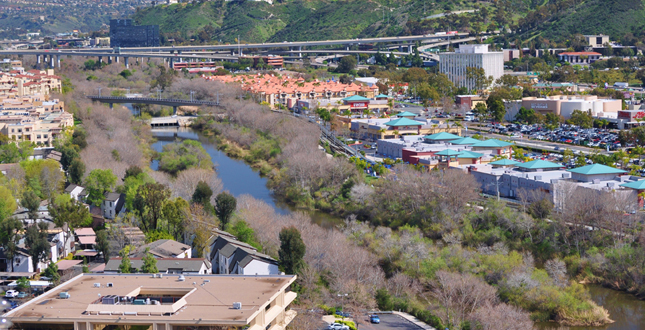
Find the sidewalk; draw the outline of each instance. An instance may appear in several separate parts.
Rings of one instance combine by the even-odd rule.
[[[398,312],[394,311],[392,313],[401,317],[414,324],[422,329],[427,330],[436,330],[436,329],[430,326],[419,320],[415,317],[407,313],[403,312]]]

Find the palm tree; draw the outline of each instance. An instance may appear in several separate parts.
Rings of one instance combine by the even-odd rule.
[[[394,130],[393,133],[395,137],[398,137],[399,135],[399,131],[398,130]]]
[[[386,129],[384,128],[382,128],[378,130],[378,132],[380,135],[381,140],[383,137],[384,139],[384,134],[386,131]]]

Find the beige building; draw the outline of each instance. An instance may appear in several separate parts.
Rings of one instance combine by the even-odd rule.
[[[30,70],[24,73],[17,71],[11,71],[8,73],[0,73],[0,97],[11,97],[24,96],[38,94],[47,95],[53,91],[60,91],[62,86],[61,83],[61,78],[55,75],[53,69],[49,69],[47,70]]]
[[[608,35],[604,35],[600,34],[602,35],[586,35],[584,36],[586,40],[588,45],[594,48],[604,47],[604,45],[609,43],[609,37]]]
[[[82,274],[5,314],[4,318],[16,329],[48,329],[91,330],[117,326],[127,329],[133,326],[142,326],[152,330],[205,329],[216,327],[227,327],[231,329],[265,330],[284,330],[298,313],[288,308],[298,295],[288,289],[296,279],[295,275],[270,276],[214,275],[119,274],[112,275]]]
[[[65,127],[70,127],[74,125],[74,119],[72,114],[64,111],[64,102],[55,99],[50,101],[46,100],[46,96],[35,94],[37,95],[18,97],[0,97],[0,133],[6,135],[10,140],[17,141],[30,141],[40,146],[52,146],[53,141],[55,140]]]
[[[528,97],[523,99],[521,104],[524,108],[533,110],[542,114],[553,113],[562,116],[566,119],[570,118],[574,110],[580,110],[584,112],[590,111],[593,117],[600,117],[611,116],[615,117],[618,111],[622,110],[622,101],[617,99],[600,99],[596,96],[592,95],[575,95],[569,96],[560,95],[556,96],[549,96],[545,98]]]

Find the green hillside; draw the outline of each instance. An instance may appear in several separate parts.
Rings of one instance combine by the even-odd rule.
[[[541,27],[543,31],[542,35],[546,37],[553,38],[570,35],[578,33],[583,34],[607,34],[616,38],[627,33],[631,33],[638,35],[645,33],[645,8],[642,0],[589,0],[581,3],[573,8],[555,15]]]
[[[642,0],[499,0],[491,2],[479,2],[463,0],[438,0],[430,3],[422,0],[296,0],[271,4],[254,1],[228,1],[218,0],[214,1],[155,6],[137,10],[133,17],[138,24],[159,24],[164,42],[171,38],[177,43],[220,41],[234,43],[239,35],[242,42],[269,42],[386,36],[432,33],[436,31],[457,30],[461,31],[512,30],[508,37],[529,40],[538,36],[563,43],[574,34],[591,34],[602,33],[611,35],[614,40],[621,40],[628,32],[640,37],[645,29],[645,7]],[[469,12],[449,13],[464,10]]]

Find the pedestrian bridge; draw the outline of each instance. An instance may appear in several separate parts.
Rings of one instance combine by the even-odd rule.
[[[188,100],[176,99],[149,98],[145,97],[119,97],[109,96],[91,95],[86,97],[96,102],[108,103],[111,109],[115,103],[120,104],[126,103],[139,104],[153,104],[165,106],[172,106],[174,115],[177,111],[177,107],[182,106],[219,106],[219,100],[215,101]]]

